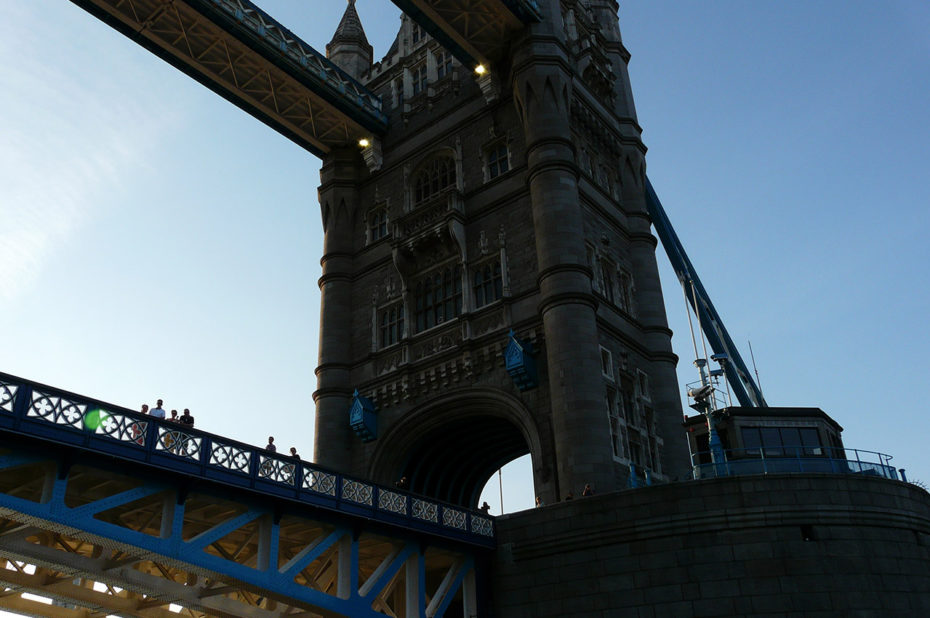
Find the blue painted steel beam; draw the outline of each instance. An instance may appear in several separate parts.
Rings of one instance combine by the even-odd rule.
[[[336,516],[362,521],[374,521],[389,529],[404,529],[436,538],[483,548],[495,548],[493,519],[485,514],[339,474],[311,463],[268,452],[263,449],[139,413],[104,402],[0,372],[0,437],[29,440],[38,445],[69,449],[139,465],[161,473],[170,472],[203,483],[239,488],[267,498],[276,498],[327,511]]]
[[[647,210],[672,266],[685,289],[689,304],[698,316],[703,330],[715,353],[727,355],[729,360],[723,366],[729,383],[742,407],[767,407],[761,391],[754,381],[714,306],[673,227],[650,181],[646,177],[646,189],[645,193]]]
[[[0,461],[0,475],[9,475],[25,463],[48,462],[58,465],[59,473],[46,478],[45,500],[35,500],[0,492],[0,516],[45,530],[85,539],[94,544],[120,548],[125,555],[120,561],[151,560],[218,574],[222,582],[242,584],[246,590],[259,590],[288,603],[319,610],[325,613],[356,618],[382,616],[371,607],[374,601],[392,594],[389,587],[403,566],[418,578],[414,596],[407,601],[424,608],[427,570],[425,559],[427,548],[436,545],[444,549],[443,555],[458,556],[454,565],[445,572],[445,585],[432,597],[430,606],[437,610],[430,616],[442,616],[459,590],[473,598],[474,587],[465,590],[465,576],[476,569],[476,560],[485,552],[473,546],[429,542],[401,527],[392,535],[375,521],[357,521],[347,517],[338,522],[315,519],[310,512],[289,511],[285,505],[283,512],[308,520],[311,529],[318,529],[321,522],[332,530],[316,540],[307,538],[308,546],[284,564],[280,552],[282,506],[246,500],[240,503],[246,511],[215,520],[210,528],[186,540],[184,536],[187,503],[185,493],[162,474],[156,479],[125,466],[120,468],[120,476],[133,475],[140,485],[112,495],[81,493],[81,505],[69,506],[70,462],[80,463],[83,476],[96,467],[96,474],[105,478],[113,464],[97,467],[92,464],[95,453],[74,454],[74,449],[60,444],[37,455],[30,452],[30,442],[7,443],[12,455]],[[116,507],[129,505],[141,498],[163,494],[167,498],[160,503],[162,522],[161,535],[113,523],[104,515]],[[294,579],[330,549],[337,549],[338,586],[335,595],[314,587],[315,583],[301,583]],[[260,530],[255,565],[241,563],[219,550],[206,551],[233,533],[251,530],[256,521]],[[360,586],[360,541],[368,532],[393,541],[395,549],[382,557],[364,584]],[[25,538],[0,539],[0,554],[28,560]],[[46,550],[41,562],[54,568],[56,563]],[[61,568],[74,573],[75,565],[62,557]],[[103,573],[90,569],[83,574],[91,580]],[[121,585],[118,575],[106,573],[108,580]]]
[[[253,58],[272,65],[315,101],[315,105],[320,108],[314,116],[321,117],[323,111],[346,122],[350,129],[348,136],[326,131],[317,126],[317,121],[309,122],[309,129],[296,129],[284,113],[249,99],[247,93],[228,81],[229,76],[211,72],[209,64],[196,57],[187,57],[164,41],[151,37],[148,23],[136,23],[128,14],[119,13],[127,6],[115,0],[70,0],[100,20],[317,156],[324,156],[331,147],[350,143],[361,136],[380,135],[387,131],[387,117],[382,110],[380,98],[359,83],[248,0],[151,0],[146,7],[169,7],[173,10],[190,10],[199,15],[198,26],[208,24],[248,48]]]

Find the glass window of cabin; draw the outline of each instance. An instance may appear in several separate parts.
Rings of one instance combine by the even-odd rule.
[[[812,427],[804,427],[799,428],[800,440],[800,445],[803,447],[805,455],[816,455],[818,456],[823,454],[822,446],[817,429]]]

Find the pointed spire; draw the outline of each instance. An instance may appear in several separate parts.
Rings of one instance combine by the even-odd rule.
[[[357,78],[369,70],[372,62],[373,50],[367,39],[359,16],[355,7],[355,0],[348,0],[348,5],[332,39],[326,47],[327,57],[352,76]]]
[[[333,38],[327,48],[337,43],[352,43],[360,45],[363,47],[370,47],[359,16],[355,7],[355,0],[348,0],[348,6],[337,28]]]

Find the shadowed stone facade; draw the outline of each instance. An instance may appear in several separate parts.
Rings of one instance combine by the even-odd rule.
[[[475,505],[483,485],[499,466],[530,452],[536,493],[551,503],[589,483],[602,493],[628,484],[631,462],[660,481],[684,475],[690,465],[681,428],[682,411],[655,255],[656,244],[644,206],[645,148],[641,141],[626,68],[629,56],[620,39],[616,3],[611,0],[539,2],[545,18],[511,43],[509,53],[482,78],[456,61],[405,16],[394,45],[382,61],[371,64],[370,49],[352,2],[327,51],[331,59],[383,98],[391,129],[375,146],[331,153],[323,162],[319,195],[325,233],[316,422],[316,462],[387,484],[407,475],[412,490],[460,504]],[[535,352],[539,385],[520,391],[505,370],[503,357],[510,329]],[[347,415],[355,389],[377,405],[377,440],[364,442],[350,430]]]
[[[581,499],[497,518],[499,548],[495,556],[494,589],[495,616],[510,618],[640,616],[644,617],[745,616],[820,617],[853,616],[925,616],[930,614],[930,493],[903,482],[864,476],[800,475],[742,477],[676,483]]]

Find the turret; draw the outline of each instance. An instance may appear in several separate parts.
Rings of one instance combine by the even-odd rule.
[[[370,71],[373,57],[373,50],[367,39],[358,14],[355,8],[355,0],[348,0],[348,6],[337,28],[333,38],[326,46],[327,57],[352,77],[359,79]]]

